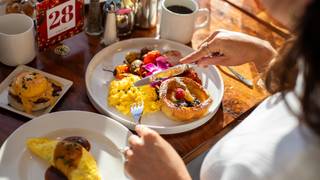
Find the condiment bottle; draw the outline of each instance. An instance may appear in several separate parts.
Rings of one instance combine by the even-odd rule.
[[[111,0],[112,1],[108,0],[110,1],[106,1],[104,8],[105,14],[106,12],[105,25],[105,29],[103,37],[102,42],[104,45],[109,45],[117,41],[118,41],[116,23],[116,14],[115,14],[117,6],[117,3]]]
[[[118,36],[124,36],[128,35],[132,32],[134,25],[134,3],[130,0],[121,0],[119,9],[117,10],[116,11],[117,32]]]

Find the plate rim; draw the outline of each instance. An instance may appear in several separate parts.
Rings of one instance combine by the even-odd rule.
[[[126,147],[128,143],[128,137],[133,134],[132,133],[129,129],[119,122],[111,118],[101,114],[87,111],[73,110],[69,110],[65,111],[61,111],[50,113],[45,114],[41,116],[35,118],[25,123],[20,126],[12,133],[6,139],[0,148],[0,172],[4,169],[8,170],[12,165],[6,166],[2,166],[4,165],[2,160],[4,156],[7,148],[14,143],[14,138],[25,128],[27,128],[31,126],[35,126],[39,123],[44,123],[39,121],[46,121],[50,120],[50,117],[54,116],[57,114],[62,115],[66,114],[67,115],[71,115],[77,113],[79,113],[94,116],[103,120],[111,122],[113,125],[117,126],[117,128],[121,129],[122,132],[127,134],[126,137]],[[109,140],[112,141],[116,146],[116,144],[113,139]],[[125,147],[118,147],[117,145],[117,148],[122,149]],[[105,133],[101,133],[102,136],[105,136]],[[83,126],[83,129],[87,130],[87,128]],[[11,173],[7,173],[6,175],[12,175]],[[49,130],[47,134],[48,134],[52,131]],[[68,128],[72,128],[69,126],[65,127]],[[5,164],[7,162],[5,161],[4,161]],[[24,149],[20,150],[23,151]],[[8,177],[9,178],[12,176]]]
[[[109,116],[122,124],[132,130],[134,130],[135,124],[132,122],[125,119],[120,118],[104,109],[96,102],[92,96],[93,92],[91,91],[89,83],[90,81],[91,73],[89,72],[91,67],[95,62],[100,53],[106,49],[111,47],[114,46],[118,46],[122,44],[124,44],[128,42],[141,41],[155,41],[159,42],[160,41],[185,48],[191,50],[189,51],[194,51],[194,49],[190,47],[180,43],[164,39],[148,38],[131,38],[133,39],[129,39],[117,42],[100,50],[99,52],[94,55],[90,61],[90,62],[87,67],[85,75],[86,93],[90,101],[97,110],[101,113],[105,115]],[[155,130],[156,131],[161,134],[175,134],[189,131],[197,128],[208,122],[212,117],[214,117],[219,108],[219,107],[222,102],[223,97],[224,93],[224,84],[223,79],[221,74],[216,66],[213,65],[208,68],[213,68],[218,76],[221,89],[218,100],[219,102],[217,106],[219,106],[212,112],[213,116],[196,125],[195,127],[190,125],[191,124],[198,121],[193,121],[189,123],[174,126],[170,127],[157,126],[142,124],[144,125]]]
[[[0,107],[7,110],[18,114],[31,119],[50,113],[52,110],[73,85],[73,81],[67,79],[50,73],[25,65],[18,65],[0,84],[0,93],[2,93],[8,87],[4,85],[11,81],[13,77],[14,79],[14,74],[16,74],[25,70],[28,70],[37,72],[42,74],[49,78],[54,80],[57,81],[63,85],[63,88],[61,93],[55,102],[55,103],[46,108],[42,110],[39,111],[41,112],[39,115],[29,114],[25,112],[15,109],[14,108],[9,106],[2,103],[0,103]],[[64,81],[66,83],[64,83],[60,81]]]

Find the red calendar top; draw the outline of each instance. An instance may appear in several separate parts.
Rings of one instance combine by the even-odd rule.
[[[37,37],[39,49],[42,50],[50,45],[55,44],[80,32],[83,30],[84,18],[84,4],[83,0],[45,0],[42,2],[37,4],[36,10],[37,12]]]

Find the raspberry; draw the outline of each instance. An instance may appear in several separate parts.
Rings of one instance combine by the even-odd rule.
[[[175,91],[175,98],[179,100],[182,99],[184,99],[185,95],[185,93],[184,89],[180,88],[177,88]]]

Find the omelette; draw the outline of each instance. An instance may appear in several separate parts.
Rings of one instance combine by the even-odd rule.
[[[27,141],[27,146],[30,151],[53,166],[59,170],[70,180],[100,180],[101,178],[99,174],[96,162],[91,154],[84,148],[79,144],[74,142],[64,141],[51,140],[44,138],[29,138]]]

